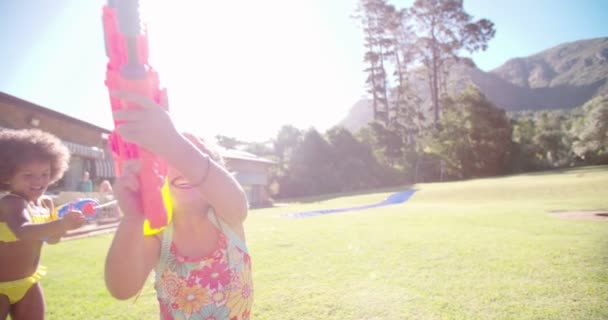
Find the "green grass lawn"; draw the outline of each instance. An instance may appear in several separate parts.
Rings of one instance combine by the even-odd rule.
[[[351,212],[296,219],[281,218],[279,214],[318,209],[327,209],[374,203],[386,197],[391,191],[344,196],[318,201],[308,200],[268,209],[252,210],[246,223],[248,242],[253,259],[255,292],[253,319],[562,319],[608,319],[608,221],[564,220],[548,214],[552,210],[608,208],[608,167],[604,166],[470,181],[415,185],[417,193],[404,204]],[[103,282],[103,263],[112,235],[102,235],[84,239],[67,241],[44,249],[42,263],[48,267],[48,275],[42,280],[47,300],[48,319],[154,319],[159,317],[151,279],[137,301],[115,301],[108,295]]]

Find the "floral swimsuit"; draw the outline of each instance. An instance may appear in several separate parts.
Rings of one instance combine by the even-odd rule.
[[[224,223],[210,210],[209,217],[219,231],[219,238],[215,248],[209,255],[201,258],[191,258],[179,254],[172,240],[173,224],[169,224],[163,234],[160,261],[156,268],[156,280],[155,287],[160,307],[161,319],[232,320],[242,320],[249,319],[253,297],[253,291],[251,275],[251,260],[244,242]]]

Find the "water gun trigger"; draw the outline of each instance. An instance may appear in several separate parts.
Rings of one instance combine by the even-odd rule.
[[[79,199],[68,203],[63,205],[56,209],[56,218],[63,218],[68,212],[75,211],[80,211],[84,215],[87,220],[91,220],[95,218],[99,204],[96,199],[90,199],[86,198],[84,199]]]
[[[96,207],[95,203],[91,201],[92,202],[88,202],[83,205],[81,210],[84,215],[88,217],[94,215],[96,212]]]

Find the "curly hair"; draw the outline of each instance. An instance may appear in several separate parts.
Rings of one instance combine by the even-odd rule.
[[[36,129],[27,129],[19,130],[1,129],[0,134],[0,191],[7,191],[9,186],[5,183],[12,178],[16,172],[19,165],[33,161],[49,161],[51,166],[50,184],[54,183],[63,176],[68,167],[70,158],[70,153],[66,146],[55,136],[47,132]]]
[[[216,145],[209,143],[206,139],[198,137],[190,132],[184,132],[183,135],[200,151],[207,155],[215,162],[220,165],[225,167],[225,162],[218,149]]]

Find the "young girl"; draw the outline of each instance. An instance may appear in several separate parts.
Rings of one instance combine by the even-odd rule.
[[[69,152],[60,140],[50,134],[37,130],[0,130],[0,191],[9,192],[0,199],[0,319],[6,319],[9,312],[13,320],[26,319],[44,319],[45,303],[41,287],[38,281],[45,272],[44,267],[38,265],[43,239],[48,239],[47,243],[57,243],[59,239],[66,231],[80,227],[84,221],[84,216],[78,212],[69,212],[60,220],[51,221],[53,206],[52,200],[43,195],[50,184],[61,178],[68,166]]]
[[[172,221],[162,232],[148,237],[143,232],[144,220],[136,193],[140,189],[137,177],[139,166],[137,162],[126,163],[122,176],[115,181],[114,192],[124,216],[116,232],[106,260],[105,272],[106,284],[111,294],[118,299],[128,299],[141,290],[151,271],[155,270],[155,287],[160,308],[161,319],[249,319],[253,296],[251,273],[251,262],[245,243],[243,222],[247,214],[247,200],[242,188],[223,166],[218,155],[210,151],[207,145],[191,135],[182,135],[175,129],[168,114],[152,102],[140,97],[123,93],[115,96],[140,104],[143,108],[138,110],[122,110],[114,113],[114,118],[125,122],[116,128],[124,139],[137,144],[166,159],[170,166],[167,178],[172,201]]]

